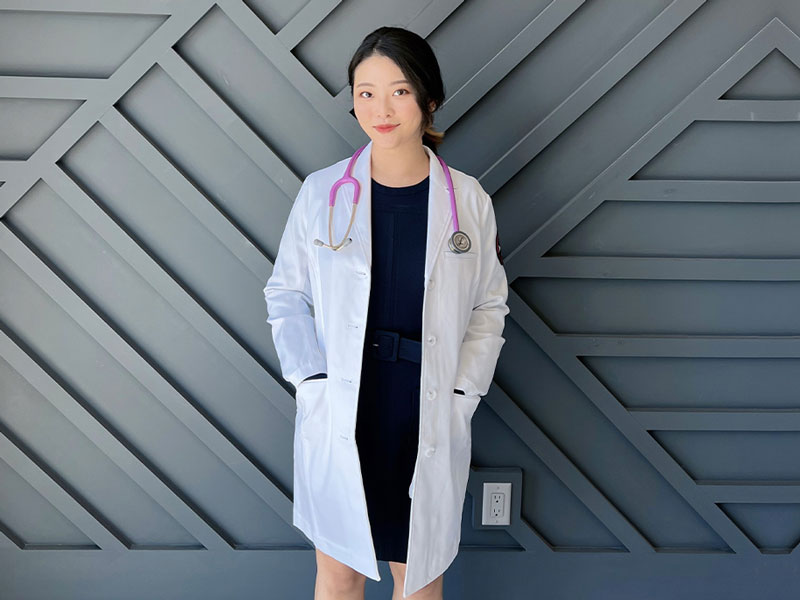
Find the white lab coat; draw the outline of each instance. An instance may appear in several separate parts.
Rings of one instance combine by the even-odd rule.
[[[350,244],[337,251],[312,244],[316,237],[328,244],[329,189],[344,173],[350,157],[310,174],[304,181],[289,216],[272,272],[264,291],[273,338],[283,377],[296,387],[293,523],[322,551],[374,580],[381,581],[372,539],[355,436],[362,359],[371,283],[371,141],[355,162],[353,174],[362,187]],[[446,243],[453,230],[449,195],[444,172],[433,151],[424,147],[430,158],[430,184],[423,301],[419,449],[409,493],[412,500],[404,597],[413,594],[444,572],[459,552],[461,521],[471,457],[471,418],[482,396],[488,392],[502,345],[508,288],[505,271],[497,256],[495,215],[491,199],[476,179],[451,167],[460,229],[468,234],[473,245],[468,253],[454,254]],[[353,205],[353,185],[340,187],[334,211],[334,245],[344,236]],[[317,372],[327,372],[327,379],[300,381]],[[465,395],[454,393],[454,387],[465,391]]]

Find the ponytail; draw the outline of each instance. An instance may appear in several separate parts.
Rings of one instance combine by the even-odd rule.
[[[432,125],[425,129],[422,138],[422,143],[430,148],[438,156],[438,146],[442,143],[445,133],[434,130]]]

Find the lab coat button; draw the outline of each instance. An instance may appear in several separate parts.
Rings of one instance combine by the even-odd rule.
[[[433,447],[428,447],[425,451],[425,453],[426,457],[430,457],[434,455],[435,451],[435,448]]]
[[[367,277],[367,272],[365,271],[357,271],[357,273],[360,277],[364,278]]]
[[[428,282],[428,286],[427,286],[429,289],[434,287],[434,281],[433,279],[429,279]]]
[[[436,336],[432,335],[431,335],[429,336],[428,336],[427,340],[429,344],[433,345],[435,344],[437,340]]]
[[[426,395],[429,400],[433,400],[436,396],[436,391],[434,390],[428,390],[427,394]]]

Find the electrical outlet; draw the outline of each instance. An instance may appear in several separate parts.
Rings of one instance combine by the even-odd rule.
[[[511,483],[485,482],[483,483],[482,525],[510,525],[511,491]]]
[[[490,511],[491,517],[496,518],[502,518],[503,516],[504,502],[505,494],[501,492],[495,492],[491,494],[491,504]]]

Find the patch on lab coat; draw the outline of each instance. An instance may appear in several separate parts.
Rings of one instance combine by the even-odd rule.
[[[498,231],[496,238],[496,251],[498,259],[501,265],[503,265],[503,259],[501,253],[501,249],[499,237],[499,233]]]

